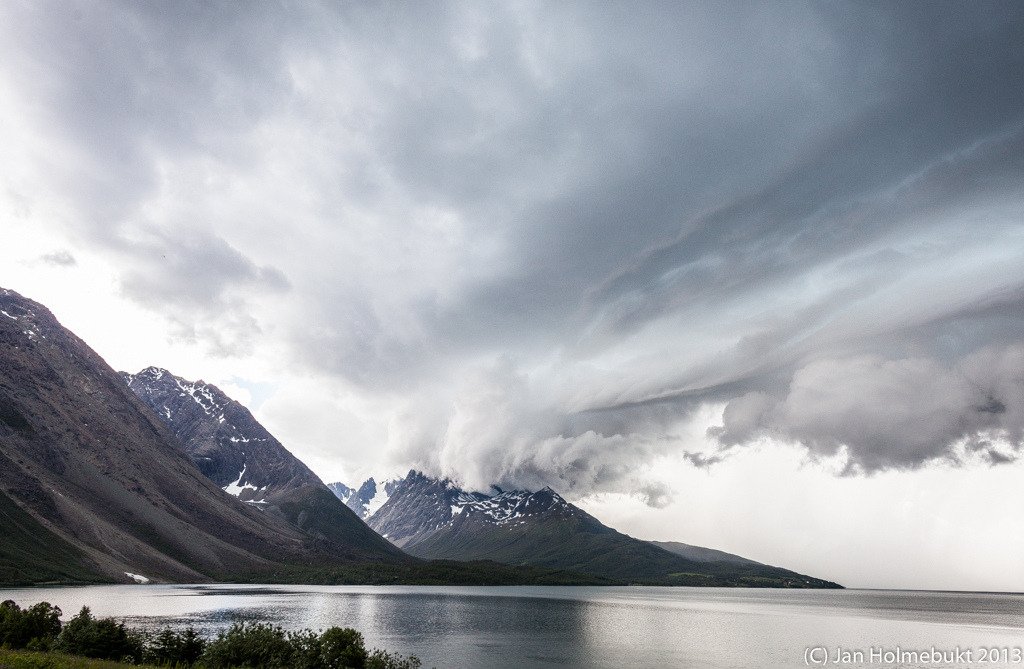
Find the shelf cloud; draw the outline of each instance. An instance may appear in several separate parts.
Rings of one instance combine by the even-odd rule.
[[[552,485],[576,493],[628,490],[661,507],[673,493],[639,473],[662,456],[678,454],[703,467],[761,439],[801,443],[812,456],[842,456],[846,474],[919,467],[935,460],[985,466],[1019,458],[1024,429],[1024,7],[1013,2],[966,5],[767,3],[641,5],[568,3],[320,4],[40,3],[0,7],[0,79],[6,123],[0,138],[17,160],[0,175],[0,203],[27,212],[71,242],[46,262],[71,266],[85,254],[99,255],[114,269],[123,296],[167,318],[173,335],[218,356],[279,355],[288,365],[374,399],[389,436],[361,457],[384,464],[421,467],[480,487]],[[679,430],[708,406],[725,407],[706,433],[713,450],[696,451]]]

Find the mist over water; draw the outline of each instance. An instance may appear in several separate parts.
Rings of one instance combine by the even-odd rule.
[[[870,650],[973,650],[974,666],[1020,666],[1013,663],[976,663],[979,649],[1024,647],[1024,594],[869,591],[805,591],[636,587],[527,587],[317,586],[160,585],[0,589],[0,600],[14,599],[20,606],[46,600],[61,607],[68,618],[86,604],[99,616],[116,616],[138,627],[193,626],[210,636],[238,621],[268,621],[288,629],[352,626],[363,632],[368,645],[419,656],[427,667],[540,669],[545,667],[608,668],[627,666],[726,668],[804,667],[806,649],[824,648],[830,660],[840,651],[864,651],[865,662],[846,661],[828,665],[838,667],[898,666],[870,660]],[[904,663],[901,667],[960,667],[964,664]]]

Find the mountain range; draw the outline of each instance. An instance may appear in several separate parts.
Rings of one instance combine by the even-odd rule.
[[[339,482],[328,484],[328,488],[360,518],[365,519],[376,512],[387,500],[398,484],[397,480],[390,480],[379,483],[373,478],[369,478],[360,485],[358,489],[350,488],[344,484]]]
[[[234,574],[273,571],[279,564],[307,564],[314,558],[328,561],[365,560],[403,561],[408,558],[371,532],[350,542],[329,544],[305,533],[278,514],[264,513],[227,495],[191,463],[177,437],[92,349],[60,325],[46,308],[7,289],[0,290],[0,502],[4,534],[25,537],[17,551],[5,541],[0,550],[4,581],[33,577],[125,580],[127,574],[172,581],[204,581]],[[48,555],[48,564],[23,557],[24,551]],[[27,537],[39,538],[34,547]]]
[[[632,583],[806,587],[838,587],[830,583],[702,547],[642,542],[607,527],[550,489],[479,494],[417,472],[395,481],[368,480],[354,489],[339,483],[325,484],[264,428],[247,409],[210,383],[185,379],[153,366],[132,374],[115,372],[88,346],[60,324],[46,308],[9,290],[0,289],[0,537],[0,583],[80,582],[212,581],[351,583],[575,584]]]
[[[429,562],[407,555],[368,528],[313,475],[265,433],[244,409],[207,384],[191,384],[191,391],[178,387],[179,381],[149,369],[144,375],[121,376],[41,305],[7,289],[0,289],[0,537],[0,584],[160,581],[172,582],[459,583],[593,583],[593,579],[554,570],[512,568],[493,562],[467,563]],[[136,390],[173,383],[177,394],[167,393],[158,413],[129,387],[130,381]],[[251,444],[241,462],[219,451],[243,443]],[[240,464],[225,487],[220,476]],[[210,457],[205,473],[196,465]],[[243,501],[242,489],[255,491]],[[258,449],[254,437],[267,440]]]
[[[494,495],[465,491],[450,481],[430,477],[412,470],[403,480],[388,483],[389,496],[376,512],[365,516],[369,526],[410,554],[427,559],[471,560],[491,559],[508,564],[564,569],[616,581],[636,584],[831,588],[836,584],[720,551],[676,542],[646,542],[615,531],[547,487],[533,492],[524,490],[498,491]]]

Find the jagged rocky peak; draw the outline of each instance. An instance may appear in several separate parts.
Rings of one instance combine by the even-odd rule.
[[[122,373],[129,387],[138,395],[140,390],[147,395],[157,396],[166,395],[188,396],[201,408],[206,415],[216,418],[219,422],[224,422],[224,408],[235,402],[213,384],[209,384],[202,380],[190,381],[177,376],[162,368],[150,366],[135,374]],[[164,414],[165,418],[172,418],[166,414],[172,411],[170,404],[178,404],[165,402],[160,405],[158,413]]]
[[[328,485],[332,492],[361,518],[365,519],[375,513],[387,500],[401,480],[391,479],[378,482],[372,477],[362,483],[358,489],[352,488],[340,482],[333,483]]]
[[[496,494],[490,495],[481,492],[464,490],[451,480],[432,478],[419,471],[413,470],[393,487],[385,504],[365,518],[371,527],[400,546],[414,544],[444,528],[460,523],[479,523],[498,526],[507,526],[556,517],[589,517],[581,510],[567,502],[549,487],[535,492],[527,490],[505,490],[495,487]]]
[[[52,329],[60,327],[51,313],[43,306],[9,289],[2,289],[0,296],[0,318],[15,326],[16,331],[20,332],[22,342],[10,342],[16,347],[22,344],[32,344],[46,339]]]
[[[190,381],[159,367],[150,366],[135,374],[121,373],[129,388],[153,410],[184,444],[187,454],[202,472],[224,490],[245,502],[261,506],[276,493],[306,485],[322,485],[320,479],[296,458],[255,419],[246,407],[229,397],[214,385],[201,380]]]
[[[340,501],[345,502],[351,497],[355,490],[340,482],[336,482],[332,483],[326,484],[328,488]]]

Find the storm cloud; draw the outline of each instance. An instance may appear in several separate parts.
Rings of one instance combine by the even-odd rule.
[[[0,7],[4,143],[18,159],[0,171],[0,197],[9,209],[29,210],[73,242],[72,253],[99,253],[116,269],[122,294],[167,318],[174,335],[243,364],[263,340],[293,368],[372,399],[389,431],[384,443],[367,446],[362,463],[415,466],[477,486],[552,485],[571,492],[632,491],[661,506],[672,494],[637,473],[669,453],[709,467],[733,450],[766,438],[803,444],[814,456],[846,458],[847,473],[915,468],[932,461],[1001,463],[1018,458],[1024,432],[1024,8],[1017,3],[769,3],[615,4],[611,3],[271,4],[35,3]],[[709,405],[724,409],[708,432],[718,450],[697,453],[680,430]]]

